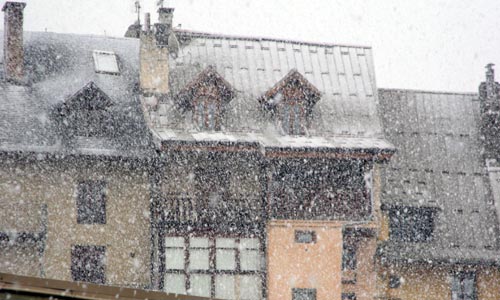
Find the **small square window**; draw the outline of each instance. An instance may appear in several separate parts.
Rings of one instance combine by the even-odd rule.
[[[356,294],[354,293],[342,293],[342,300],[356,300]]]
[[[73,280],[101,284],[105,284],[105,256],[106,246],[85,246],[77,245],[72,247],[71,254],[71,272]]]
[[[401,285],[401,278],[399,276],[395,275],[390,275],[389,280],[389,288],[394,288],[392,289],[399,288]]]
[[[102,51],[94,50],[93,53],[94,62],[95,70],[98,73],[112,74],[116,75],[120,73],[116,55],[114,52]]]
[[[106,200],[105,189],[106,185],[104,181],[83,181],[78,183],[77,190],[77,224],[106,224]]]
[[[292,289],[292,300],[316,300],[316,289],[306,288],[296,288]]]
[[[315,243],[316,241],[316,233],[313,231],[306,231],[296,230],[295,233],[295,242],[298,243]]]

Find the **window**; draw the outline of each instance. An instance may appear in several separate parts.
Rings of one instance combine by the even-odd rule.
[[[292,289],[292,300],[316,300],[316,289],[306,288],[296,288]]]
[[[71,254],[71,269],[72,279],[75,281],[80,281],[101,284],[105,284],[105,254],[106,250],[105,246],[84,246],[78,245],[72,247]]]
[[[452,292],[452,300],[477,300],[476,281],[476,276],[474,272],[459,272],[454,274],[452,280],[451,286]]]
[[[298,243],[315,243],[316,241],[316,233],[313,231],[306,231],[296,230],[295,233],[295,242]]]
[[[104,181],[83,181],[78,183],[77,190],[77,224],[106,224],[106,200],[105,189],[106,185]]]
[[[281,108],[281,123],[284,133],[291,135],[300,135],[304,134],[304,115],[305,117],[303,105],[299,101],[295,100],[290,100],[282,103]]]
[[[399,288],[401,285],[401,278],[399,276],[395,275],[390,275],[389,280],[389,288],[396,289],[394,288]]]
[[[95,70],[98,73],[112,74],[116,75],[120,74],[119,68],[118,66],[116,54],[114,52],[102,51],[94,50],[93,53],[94,62]]]
[[[165,238],[165,269],[164,288],[166,292],[177,293],[187,293],[191,295],[224,299],[233,299],[237,298],[246,300],[261,299],[262,295],[262,271],[260,243],[258,238],[200,237],[182,237],[173,236]]]
[[[202,96],[197,98],[193,102],[194,107],[193,114],[193,120],[197,127],[201,130],[209,130],[216,131],[220,130],[220,101],[219,101],[213,97]]]
[[[356,270],[357,265],[356,252],[356,246],[352,244],[348,244],[344,242],[344,246],[342,254],[342,270]]]
[[[410,242],[426,242],[431,239],[434,227],[434,210],[427,208],[420,208],[400,207],[402,208],[393,209],[389,212],[390,224],[390,239],[399,241]]]
[[[342,293],[342,300],[356,300],[356,294],[354,293]]]

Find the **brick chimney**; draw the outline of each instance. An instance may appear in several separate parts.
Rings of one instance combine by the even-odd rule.
[[[4,5],[2,9],[4,13],[4,74],[6,80],[16,83],[22,83],[24,80],[24,61],[23,38],[23,11],[27,3],[19,2],[15,2],[7,1]]]

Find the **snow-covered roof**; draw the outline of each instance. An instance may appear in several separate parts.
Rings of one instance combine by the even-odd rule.
[[[227,81],[237,93],[228,105],[223,120],[223,131],[260,134],[280,144],[288,140],[290,147],[303,141],[310,142],[316,138],[305,139],[295,138],[281,139],[277,129],[272,138],[270,128],[276,128],[274,121],[264,114],[258,99],[281,80],[292,70],[296,70],[321,92],[321,98],[314,106],[310,125],[308,131],[308,136],[331,138],[340,136],[358,138],[354,143],[361,143],[367,147],[378,147],[368,143],[375,139],[383,139],[382,131],[376,108],[378,100],[371,48],[363,46],[354,46],[312,43],[261,38],[248,38],[182,31],[176,31],[181,45],[176,57],[170,57],[170,90],[172,98],[201,72],[211,66]],[[157,110],[151,112],[151,119],[154,130],[171,130],[182,131],[190,129],[190,115],[180,111],[171,98],[160,103]],[[361,142],[362,137],[368,139]],[[326,142],[317,140],[321,144]]]
[[[76,154],[123,156],[145,155],[148,151],[149,136],[137,98],[139,40],[135,39],[103,37],[85,35],[63,34],[40,32],[24,32],[25,69],[27,85],[18,86],[5,82],[0,83],[0,151],[41,152],[52,152]],[[60,105],[92,81],[114,104],[108,108],[112,117],[109,124],[114,134],[84,139],[77,137],[65,140],[64,131],[56,122],[55,111]],[[105,74],[96,72],[93,55],[95,50],[115,53],[119,66],[120,74]],[[3,58],[3,38],[0,44],[0,58]]]
[[[419,260],[462,261],[492,257],[496,254],[498,259],[498,222],[490,189],[489,179],[485,169],[479,127],[480,123],[478,95],[467,93],[452,93],[379,89],[380,113],[385,134],[388,140],[396,146],[397,150],[389,164],[382,169],[382,203],[389,207],[400,206],[427,207],[435,209],[435,230],[431,241],[423,243],[405,243],[405,247],[389,243],[383,252],[390,258],[395,258]]]

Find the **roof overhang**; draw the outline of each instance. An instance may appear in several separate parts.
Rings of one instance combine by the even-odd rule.
[[[386,161],[395,153],[395,148],[387,141],[379,138],[341,137],[335,137],[273,136],[256,133],[205,132],[191,132],[168,130],[156,130],[153,135],[157,146],[160,151],[176,150],[183,151],[225,151],[234,152],[249,151],[260,152],[265,158],[320,158],[343,159],[356,159]]]

